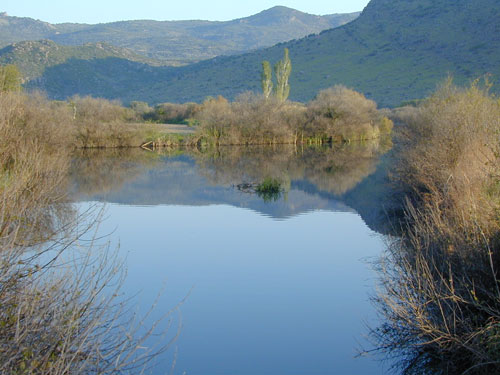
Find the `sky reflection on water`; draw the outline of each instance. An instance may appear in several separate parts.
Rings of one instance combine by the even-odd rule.
[[[286,199],[282,198],[278,202],[262,203],[257,196],[242,195],[227,183],[218,185],[208,181],[200,166],[184,155],[159,161],[153,168],[145,169],[134,178],[105,193],[81,194],[79,205],[82,209],[96,199],[106,203],[106,219],[99,228],[101,234],[111,233],[112,246],[119,244],[128,268],[125,290],[130,295],[138,293],[139,306],[148,306],[165,284],[165,291],[160,300],[157,314],[170,309],[187,296],[181,308],[183,330],[176,344],[178,351],[174,374],[200,374],[384,374],[384,366],[372,358],[354,358],[366,332],[364,324],[375,319],[373,308],[368,300],[373,288],[375,275],[367,261],[379,255],[383,248],[383,236],[370,229],[359,214],[339,198],[302,189],[304,185],[291,180]],[[170,369],[173,350],[165,356],[156,374],[167,373]],[[186,178],[198,185],[181,190]],[[175,191],[166,202],[164,192]],[[162,196],[156,206],[151,199],[156,196]],[[210,198],[200,201],[201,195]]]

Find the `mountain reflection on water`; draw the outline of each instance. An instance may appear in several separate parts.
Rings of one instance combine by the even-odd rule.
[[[72,169],[73,195],[76,200],[84,201],[89,200],[141,206],[158,205],[178,205],[199,206],[221,204],[250,209],[272,218],[280,220],[316,210],[357,212],[372,230],[386,232],[386,219],[389,203],[388,195],[389,189],[386,176],[387,152],[391,146],[390,140],[334,146],[310,147],[304,146],[277,146],[227,147],[211,150],[163,150],[152,152],[136,149],[84,150],[75,156]],[[285,191],[277,201],[266,201],[256,194],[240,191],[237,186],[243,183],[259,183],[267,177],[272,177],[282,182]]]
[[[163,150],[156,152],[141,150],[87,150],[74,157],[72,168],[72,195],[82,209],[96,201],[107,202],[106,219],[99,224],[99,236],[109,235],[111,246],[119,246],[121,255],[126,258],[127,274],[124,291],[127,296],[139,294],[142,301],[154,301],[160,286],[167,281],[166,292],[156,308],[166,312],[190,294],[182,306],[182,331],[176,343],[178,357],[174,360],[170,352],[160,359],[159,375],[175,361],[175,374],[205,375],[306,374],[384,374],[383,365],[371,358],[355,358],[356,350],[366,331],[364,322],[376,322],[375,312],[369,301],[369,295],[373,292],[374,274],[365,260],[379,256],[383,249],[383,236],[375,235],[386,231],[389,189],[386,176],[386,166],[390,160],[390,143],[371,142],[363,144],[316,147],[227,147],[209,150]],[[279,180],[283,191],[275,200],[260,196],[253,189],[241,189],[241,184],[253,186],[269,178]]]

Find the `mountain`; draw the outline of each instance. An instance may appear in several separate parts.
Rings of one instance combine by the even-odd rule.
[[[80,61],[112,58],[125,60],[131,63],[136,63],[149,66],[159,65],[157,61],[143,57],[134,53],[127,49],[112,46],[105,43],[86,44],[82,46],[63,46],[49,40],[43,40],[39,41],[29,41],[14,43],[0,50],[0,65],[11,64],[15,64],[21,71],[24,81],[38,82],[37,80],[44,72],[48,68],[66,63],[69,61]]]
[[[356,18],[360,13],[339,14],[316,16],[281,6],[277,6],[252,16],[225,22],[216,22],[195,20],[191,21],[159,21],[143,20],[106,23],[94,25],[76,24],[52,24],[28,18],[10,17],[4,13],[0,14],[0,47],[16,42],[30,40],[48,39],[63,45],[71,45],[75,46],[90,43],[104,42],[119,47],[126,48],[150,58],[162,60],[166,65],[182,65],[222,55],[237,54],[260,48],[271,46],[277,43],[294,39],[344,24]]]
[[[278,44],[272,47],[236,56],[223,56],[178,68],[164,67],[152,67],[118,58],[83,60],[72,60],[45,70],[40,81],[29,83],[28,87],[45,89],[53,98],[62,98],[77,93],[120,99],[125,102],[143,100],[153,103],[170,101],[174,102],[199,101],[210,95],[222,95],[231,98],[246,90],[260,91],[261,61],[266,60],[274,62],[281,58],[285,47],[289,48],[293,69],[290,80],[292,100],[308,101],[321,89],[337,84],[343,84],[362,92],[383,106],[395,106],[406,100],[424,97],[434,90],[437,84],[449,74],[453,75],[457,83],[463,83],[488,73],[493,74],[493,90],[499,93],[500,65],[500,2],[493,0],[371,0],[360,16],[348,24],[297,40]],[[93,81],[98,81],[98,86],[92,85]]]

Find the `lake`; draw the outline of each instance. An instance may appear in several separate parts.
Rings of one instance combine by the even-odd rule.
[[[175,312],[173,332],[179,326],[180,335],[170,349],[159,358],[154,374],[230,375],[285,374],[384,374],[389,366],[369,357],[356,358],[359,348],[368,346],[366,324],[374,325],[378,321],[369,299],[375,292],[375,274],[370,264],[384,249],[384,199],[387,190],[385,167],[389,145],[376,143],[331,147],[228,147],[215,150],[165,150],[159,153],[140,150],[86,151],[74,158],[72,170],[72,194],[81,211],[96,203],[105,205],[105,217],[99,228],[99,234],[108,236],[112,248],[118,247],[128,269],[124,293],[134,298],[140,312],[145,312],[161,291],[152,320],[183,302]],[[254,186],[269,177],[280,181],[282,189],[278,194],[268,196],[256,193]]]

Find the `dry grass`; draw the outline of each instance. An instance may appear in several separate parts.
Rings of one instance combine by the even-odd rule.
[[[380,266],[382,289],[375,301],[386,323],[371,332],[379,350],[399,360],[397,364],[408,374],[490,374],[500,372],[500,286],[498,272],[500,268],[499,173],[499,159],[500,103],[476,82],[467,89],[460,89],[447,82],[439,91],[414,110],[406,112],[408,125],[402,139],[399,166],[397,173],[400,184],[407,196],[405,221],[403,237],[390,243],[387,253]]]

